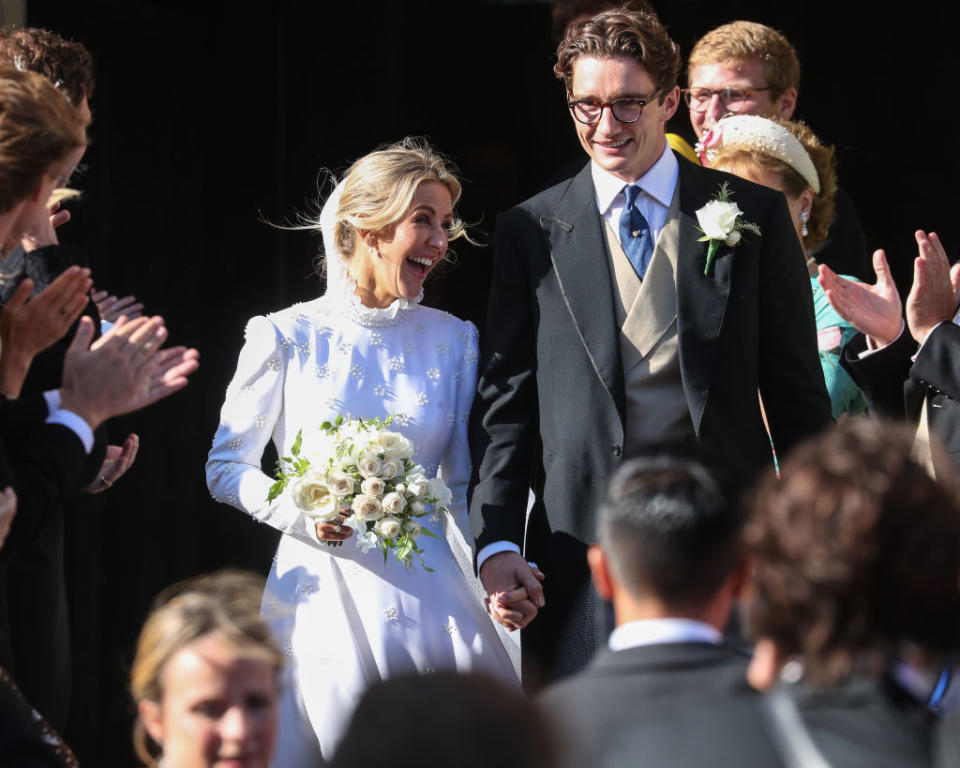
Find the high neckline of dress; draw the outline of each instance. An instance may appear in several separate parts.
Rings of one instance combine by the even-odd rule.
[[[369,307],[363,304],[357,292],[357,282],[346,268],[333,282],[329,278],[326,294],[347,318],[359,325],[367,327],[381,327],[395,325],[401,322],[403,313],[416,308],[423,299],[422,289],[415,299],[398,298],[385,308]]]

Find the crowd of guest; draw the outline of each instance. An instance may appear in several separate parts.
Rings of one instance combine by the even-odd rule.
[[[918,232],[913,285],[902,302],[882,250],[869,263],[854,203],[838,185],[834,149],[793,115],[799,99],[800,62],[784,35],[758,23],[737,21],[710,31],[691,50],[684,89],[677,85],[681,57],[649,4],[560,3],[556,68],[588,163],[581,171],[500,217],[487,337],[477,351],[475,327],[418,308],[423,280],[463,228],[454,212],[461,186],[441,155],[409,140],[361,158],[342,179],[315,226],[324,234],[329,284],[320,336],[351,335],[336,348],[403,346],[376,375],[400,374],[421,408],[431,400],[411,385],[424,352],[410,338],[457,362],[456,412],[443,415],[438,467],[477,534],[475,561],[419,615],[412,606],[434,573],[384,577],[416,622],[388,607],[385,631],[419,635],[441,618],[448,645],[424,637],[424,665],[410,646],[379,659],[390,635],[366,630],[362,590],[388,592],[341,552],[354,547],[346,509],[321,521],[276,505],[262,493],[261,454],[277,423],[317,379],[338,380],[333,363],[279,329],[283,312],[252,321],[208,466],[211,490],[223,499],[284,533],[268,582],[237,570],[199,576],[161,592],[140,633],[130,674],[136,753],[145,766],[550,766],[943,766],[960,764],[960,688],[953,682],[960,645],[960,432],[960,277],[935,233]],[[109,421],[175,394],[198,367],[198,351],[169,345],[163,318],[144,316],[142,303],[94,288],[94,276],[57,237],[69,220],[70,178],[85,152],[94,86],[92,61],[84,46],[40,29],[2,29],[0,38],[0,764],[15,766],[78,765],[63,738],[70,675],[62,526],[79,494],[106,492],[136,462],[139,435],[111,444]],[[308,631],[332,633],[341,606],[351,628],[336,643],[354,644],[363,683],[312,699],[302,646],[310,604],[324,608]],[[520,677],[479,674],[505,668],[495,625],[523,632]],[[697,145],[664,134],[664,124],[685,101]],[[483,585],[489,617],[473,602],[454,620],[443,611]],[[719,235],[704,210],[712,204],[737,208]],[[296,582],[320,552],[332,578]],[[289,387],[296,353],[311,383]],[[292,723],[311,748],[280,744]],[[457,567],[446,540],[436,534],[435,554]],[[273,382],[263,412],[247,396]],[[315,602],[315,589],[336,589],[339,603]],[[343,364],[342,382],[363,378],[362,366]],[[735,358],[708,365],[713,345]],[[594,431],[597,445],[581,446],[577,430]],[[686,270],[684,247],[705,257]],[[317,331],[299,304],[294,322]],[[291,598],[274,617],[281,583]],[[339,723],[320,739],[319,721]],[[594,248],[602,261],[576,261]]]

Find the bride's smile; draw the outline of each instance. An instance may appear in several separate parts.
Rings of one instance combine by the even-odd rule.
[[[357,281],[357,293],[366,306],[386,307],[398,298],[415,299],[419,294],[426,277],[447,252],[448,234],[454,220],[450,192],[443,184],[427,180],[417,188],[409,209],[399,223],[379,233],[368,232],[358,240],[350,268]]]

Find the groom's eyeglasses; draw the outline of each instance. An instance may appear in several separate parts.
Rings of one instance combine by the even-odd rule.
[[[632,123],[639,120],[643,112],[644,107],[659,93],[659,89],[646,98],[630,97],[621,97],[608,102],[602,102],[595,99],[581,99],[568,102],[568,107],[577,121],[587,125],[595,125],[601,120],[604,107],[610,109],[614,118],[621,123]]]
[[[715,95],[719,97],[720,104],[724,110],[735,114],[743,110],[748,104],[752,102],[754,93],[771,90],[771,86],[752,88],[735,88],[731,87],[719,89],[697,88],[688,88],[681,90],[685,102],[690,109],[696,112],[700,112],[707,109],[710,99]]]

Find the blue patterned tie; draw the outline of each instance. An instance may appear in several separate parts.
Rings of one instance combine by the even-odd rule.
[[[621,213],[619,230],[622,249],[640,278],[643,279],[651,260],[653,251],[652,234],[647,221],[635,204],[637,197],[642,190],[636,185],[626,185],[624,188],[626,203]]]

